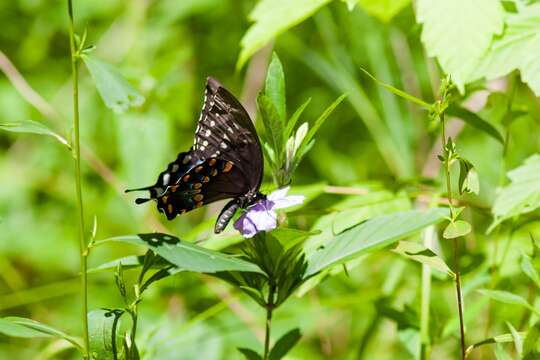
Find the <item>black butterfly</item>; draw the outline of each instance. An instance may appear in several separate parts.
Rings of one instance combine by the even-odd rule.
[[[150,199],[137,198],[135,203],[140,204],[150,200],[156,200],[158,210],[165,213],[169,221],[174,219],[177,214],[182,214],[191,210],[222,199],[232,198],[221,211],[214,228],[215,233],[221,233],[239,208],[245,208],[266,196],[259,192],[263,174],[263,158],[260,142],[253,124],[247,112],[237,99],[214,78],[209,77],[207,81],[202,112],[199,118],[193,145],[188,152],[181,152],[175,161],[169,164],[166,170],[160,174],[155,185],[126,191],[150,190]]]

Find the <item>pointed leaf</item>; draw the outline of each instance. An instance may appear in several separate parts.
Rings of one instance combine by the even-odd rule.
[[[510,179],[511,183],[502,188],[498,193],[492,208],[492,212],[495,218],[488,231],[490,231],[496,226],[505,220],[518,215],[534,211],[540,207],[540,154],[535,154],[526,159],[522,165],[508,172],[507,175]]]
[[[119,314],[109,311],[100,309],[91,311],[88,315],[89,335],[89,339],[92,358],[102,360],[113,360],[119,358],[114,356],[113,349],[118,352],[121,347],[121,339],[118,338],[119,322]],[[113,327],[116,333],[114,336],[116,343],[114,347],[113,346]]]
[[[530,257],[524,254],[523,253],[521,260],[521,268],[524,273],[533,281],[536,286],[540,289],[540,277],[538,273],[532,263]]]
[[[132,86],[126,80],[115,67],[91,55],[86,54],[81,56],[89,71],[95,83],[97,89],[100,95],[107,107],[118,113],[124,112],[130,107],[135,107],[141,105],[144,101],[144,97]]]
[[[513,342],[513,339],[512,334],[508,333],[504,334],[503,334],[488,338],[469,346],[466,351],[466,355],[469,355],[471,351],[481,346],[488,344],[497,344],[508,343]],[[524,337],[525,333],[520,331],[519,336]]]
[[[237,64],[237,69],[241,68],[252,55],[267,44],[274,38],[288,29],[300,23],[315,13],[320,8],[330,2],[330,0],[297,0],[293,1],[285,0],[261,0],[255,7],[249,15],[249,19],[255,23],[250,27],[241,40],[241,50]]]
[[[446,113],[451,116],[458,118],[462,120],[466,123],[485,133],[498,141],[502,144],[504,144],[504,138],[497,128],[487,121],[482,118],[476,114],[462,107],[455,105],[451,105],[446,109]]]
[[[534,313],[538,315],[540,312],[527,302],[524,298],[520,296],[507,291],[497,290],[493,290],[481,289],[483,290],[478,290],[478,292],[494,300],[504,303],[514,305],[519,305],[524,307],[528,309]]]
[[[51,130],[47,126],[42,123],[30,120],[18,122],[12,123],[0,123],[0,129],[11,132],[26,133],[31,133],[35,134],[51,136],[57,140],[62,144],[69,148],[70,146],[68,142],[65,138]]]
[[[271,350],[269,356],[269,360],[279,360],[283,358],[296,344],[300,340],[301,336],[300,329],[296,328],[285,334],[279,339]]]
[[[426,110],[430,110],[432,105],[414,96],[409,94],[402,90],[398,89],[393,86],[383,82],[379,80],[365,69],[361,68],[362,71],[374,81],[381,86],[392,93],[402,98],[418,105],[426,109]]]
[[[269,97],[263,94],[259,94],[257,101],[266,132],[267,139],[276,157],[276,162],[281,163],[284,150],[283,128],[283,124],[280,119],[277,110],[272,101]]]
[[[430,249],[425,247],[418,243],[406,241],[400,241],[397,246],[392,251],[412,260],[419,262],[441,272],[445,273],[451,277],[455,279],[455,274],[441,258]]]
[[[461,237],[467,235],[471,230],[471,226],[467,221],[461,220],[457,220],[449,223],[445,229],[443,233],[443,237],[446,239],[451,239]]]
[[[285,134],[285,138],[289,138],[293,132],[296,124],[299,118],[307,106],[311,101],[311,98],[309,98],[301,105],[300,105],[288,121],[286,127]]]
[[[96,242],[96,246],[110,242],[120,242],[145,246],[157,253],[160,256],[171,263],[186,271],[206,273],[211,273],[227,271],[240,271],[264,273],[256,265],[236,257],[216,251],[207,249],[199,246],[179,239],[171,235],[159,233],[129,235],[111,238]]]
[[[246,360],[263,360],[262,356],[253,350],[246,348],[238,348],[238,349],[244,356]]]
[[[309,265],[305,277],[311,276],[326,268],[343,262],[352,258],[376,249],[381,248],[399,240],[400,239],[409,236],[426,227],[442,221],[448,214],[447,209],[432,209],[426,212],[416,211],[400,212],[389,215],[371,219],[344,232],[336,236],[313,253],[309,255],[308,260]]]
[[[66,340],[79,350],[83,352],[83,347],[80,340],[50,326],[30,319],[19,317],[5,317],[0,319],[0,333],[3,333],[8,336],[29,338],[34,337],[54,337]]]
[[[511,323],[507,322],[506,323],[507,326],[510,330],[514,343],[517,354],[518,354],[519,358],[521,358],[523,351],[523,341],[522,337],[518,331],[513,327]]]
[[[285,79],[282,65],[276,53],[274,52],[267,72],[265,86],[265,95],[270,98],[276,109],[280,119],[283,124],[285,123],[286,113]]]

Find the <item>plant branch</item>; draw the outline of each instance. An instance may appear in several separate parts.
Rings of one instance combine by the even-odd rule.
[[[78,88],[78,64],[79,56],[75,41],[73,10],[72,0],[68,0],[69,30],[69,37],[70,45],[73,82],[73,120],[74,136],[72,145],[75,167],[77,206],[79,221],[79,241],[81,282],[82,302],[82,315],[84,352],[83,357],[89,359],[89,345],[88,322],[87,316],[88,310],[87,269],[87,264],[88,250],[85,238],[85,231],[83,205],[81,179],[80,144],[79,117]]]
[[[269,360],[270,347],[271,327],[273,308],[274,310],[274,300],[275,292],[276,288],[274,282],[273,284],[273,279],[269,278],[269,290],[267,302],[266,307],[266,327],[265,334],[264,349],[264,353],[263,360]]]

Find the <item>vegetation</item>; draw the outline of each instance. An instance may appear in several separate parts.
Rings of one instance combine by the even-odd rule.
[[[284,0],[40,1],[17,0],[0,3],[0,156],[0,357],[19,359],[466,359],[540,359],[540,84],[540,2],[533,0]],[[261,191],[291,204],[264,210],[278,219],[272,230],[247,238],[230,224],[223,234],[214,234],[214,224],[223,204],[210,204],[169,221],[151,205],[137,206],[125,189],[152,182],[177,155],[191,147],[207,75],[215,77],[237,96],[254,119],[263,147],[266,168]]]

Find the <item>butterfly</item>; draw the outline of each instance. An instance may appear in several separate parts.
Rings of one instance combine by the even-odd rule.
[[[201,206],[220,200],[233,198],[224,207],[217,219],[214,229],[216,234],[223,231],[238,209],[244,209],[260,200],[265,200],[265,195],[259,192],[263,174],[263,156],[259,139],[254,126],[247,112],[235,96],[215,79],[208,76],[206,86],[202,111],[199,117],[193,144],[187,152],[181,152],[174,161],[167,165],[166,170],[159,174],[157,181],[154,185],[136,189],[126,190],[126,192],[148,190],[151,198],[138,198],[135,202],[139,204],[152,200],[156,200],[158,210],[166,215],[168,220],[172,220],[179,214],[183,214]]]

